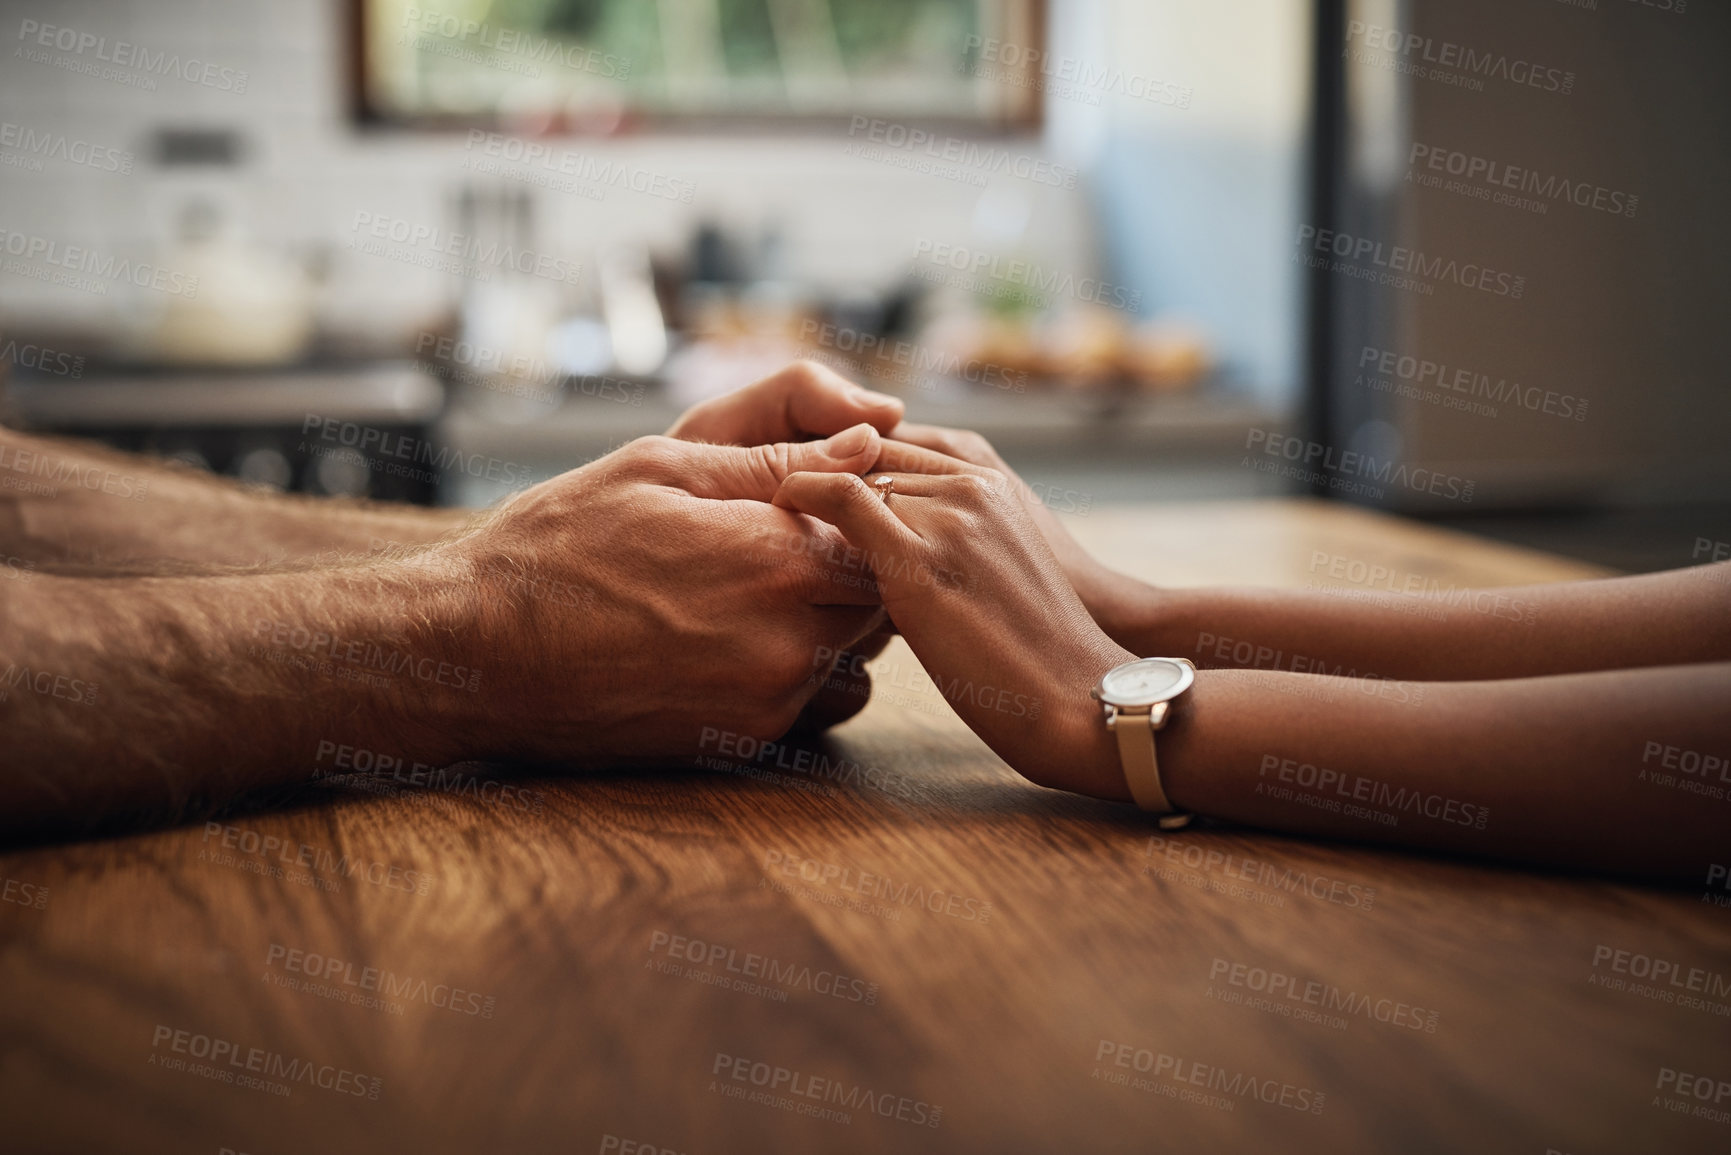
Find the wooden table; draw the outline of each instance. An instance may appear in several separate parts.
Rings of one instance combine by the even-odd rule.
[[[1698,1152],[1731,1150],[1731,1121],[1687,1113],[1731,1071],[1731,912],[1698,896],[1212,828],[1162,837],[1136,812],[1023,784],[951,716],[902,648],[879,659],[879,697],[817,752],[831,761],[783,773],[775,755],[665,772],[498,784],[485,766],[441,789],[380,796],[326,783],[300,804],[157,833],[0,855],[0,1108],[7,1150],[282,1153],[915,1151]],[[1109,561],[1162,582],[1300,585],[1361,564],[1483,585],[1591,576],[1589,567],[1347,509],[1271,503],[1100,509],[1075,527]],[[1700,996],[1651,977],[1654,966],[1706,985]]]

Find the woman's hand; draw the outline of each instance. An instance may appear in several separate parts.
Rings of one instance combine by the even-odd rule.
[[[1089,691],[1106,671],[1136,656],[1117,646],[1092,620],[1020,499],[994,470],[957,463],[952,472],[875,474],[893,479],[894,491],[886,503],[871,484],[852,474],[792,473],[781,485],[774,504],[818,518],[838,528],[876,576],[884,606],[945,698],[974,731],[1021,774],[1042,785],[1126,801],[1130,797],[1111,736]],[[927,465],[931,454],[903,446],[900,460]]]
[[[827,437],[864,422],[884,435],[902,421],[903,403],[894,397],[860,387],[820,362],[796,361],[757,382],[691,407],[675,422],[667,435],[676,439],[746,447]],[[816,733],[846,721],[866,706],[872,689],[869,675],[855,674],[854,656],[874,657],[888,640],[888,631],[863,640],[838,657],[835,668],[816,680],[821,686],[801,713],[795,728]]]
[[[902,463],[894,454],[897,442],[911,444],[977,468],[989,470],[1006,478],[1008,485],[1056,557],[1070,583],[1093,618],[1105,632],[1122,645],[1132,646],[1131,638],[1147,619],[1154,592],[1149,585],[1105,567],[1081,546],[1035,490],[1022,480],[1008,465],[984,437],[971,431],[903,422],[892,430],[885,448],[892,452],[877,467],[886,470],[905,468],[926,472],[946,472],[952,467],[926,457],[917,463]]]

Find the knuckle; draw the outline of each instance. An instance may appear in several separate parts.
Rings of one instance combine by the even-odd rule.
[[[840,487],[840,497],[846,504],[858,508],[862,507],[869,508],[870,503],[881,501],[873,486],[858,475],[849,473],[830,475],[839,479],[831,483]]]
[[[951,433],[952,443],[951,454],[973,463],[983,465],[991,463],[995,457],[995,452],[989,441],[977,432],[965,430]]]
[[[635,440],[626,447],[625,454],[630,463],[647,472],[652,472],[671,469],[680,458],[682,443],[673,438],[663,435],[648,435]]]
[[[992,502],[999,488],[989,476],[982,474],[967,473],[954,475],[947,486],[954,491],[950,499],[959,505],[965,505],[971,508],[984,508]]]
[[[785,646],[771,660],[771,673],[775,684],[780,687],[793,688],[805,682],[814,672],[814,652],[800,646]]]
[[[774,443],[752,447],[750,454],[750,467],[767,482],[777,482],[796,471],[792,446],[785,443]]]
[[[825,380],[825,367],[810,359],[802,358],[791,363],[783,370],[792,384],[803,387],[815,387]]]

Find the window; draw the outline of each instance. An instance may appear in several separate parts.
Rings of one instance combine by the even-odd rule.
[[[1028,61],[1040,42],[1041,0],[354,0],[359,31],[359,110],[364,121],[431,127],[503,123],[543,131],[612,131],[623,127],[717,121],[822,122],[862,115],[995,128],[1026,126],[1038,120],[1038,74]]]

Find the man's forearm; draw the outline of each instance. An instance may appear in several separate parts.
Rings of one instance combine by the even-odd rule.
[[[1424,680],[1527,677],[1591,670],[1731,660],[1731,563],[1651,575],[1539,586],[1457,591],[1444,597],[1385,594],[1366,598],[1320,592],[1248,589],[1143,589],[1121,624],[1108,627],[1117,642],[1140,654],[1190,658],[1197,666]]]
[[[1380,842],[1682,880],[1700,880],[1712,862],[1722,863],[1731,826],[1731,728],[1722,707],[1731,696],[1731,663],[1488,682],[1380,683],[1246,671],[1203,671],[1192,694],[1158,739],[1163,781],[1175,805],[1208,815],[1294,833]]]
[[[0,557],[39,569],[74,567],[115,572],[177,564],[184,567],[290,565],[325,559],[362,557],[427,544],[462,526],[470,515],[462,511],[313,498],[268,492],[169,463],[81,443],[33,437],[0,427]]]
[[[429,554],[403,561],[275,574],[111,580],[40,575],[10,587],[0,609],[0,728],[7,740],[0,780],[0,827],[17,830],[127,812],[170,815],[252,789],[311,777],[322,741],[359,746],[433,764],[457,759],[479,713],[481,672],[465,654],[463,639],[472,636],[466,575],[445,556]]]

